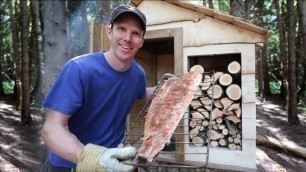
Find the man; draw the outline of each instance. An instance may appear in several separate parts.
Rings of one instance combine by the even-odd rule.
[[[121,5],[113,10],[107,33],[112,45],[108,51],[84,55],[70,60],[66,64],[62,70],[50,92],[42,104],[45,107],[50,109],[42,130],[42,136],[44,141],[50,150],[49,161],[47,165],[51,171],[70,171],[76,169],[76,171],[131,171],[134,167],[126,165],[120,162],[122,160],[134,158],[136,152],[134,147],[117,148],[118,144],[122,141],[124,135],[126,118],[133,105],[137,99],[149,98],[155,88],[146,88],[146,82],[145,73],[142,67],[136,63],[133,59],[137,51],[144,44],[144,36],[146,29],[146,18],[139,10],[125,5]],[[46,167],[44,171],[48,171]]]

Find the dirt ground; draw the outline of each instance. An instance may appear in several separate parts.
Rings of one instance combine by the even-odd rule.
[[[23,125],[20,121],[20,112],[14,109],[14,101],[10,98],[0,98],[0,172],[15,172],[24,171],[35,172],[39,170],[45,160],[46,150],[40,136],[40,131],[43,119],[41,109],[32,109],[33,125]],[[299,115],[302,125],[290,125],[286,122],[287,118],[285,111],[281,109],[278,97],[271,97],[266,99],[258,98],[257,105],[257,134],[265,136],[269,136],[284,141],[291,141],[302,147],[306,147],[306,112],[299,108]],[[280,150],[268,147],[267,145],[257,145],[257,171],[261,172],[288,171],[296,172],[305,170],[306,165],[306,161],[301,158],[295,156],[284,150]]]

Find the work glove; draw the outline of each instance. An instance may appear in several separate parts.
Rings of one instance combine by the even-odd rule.
[[[93,144],[87,144],[83,149],[79,160],[77,164],[76,171],[79,172],[113,172],[117,171],[124,172],[129,172],[134,170],[135,168],[134,166],[126,165],[121,162],[132,158],[135,157],[136,153],[136,149],[134,147],[114,148],[109,148],[109,149],[102,146],[98,146]]]

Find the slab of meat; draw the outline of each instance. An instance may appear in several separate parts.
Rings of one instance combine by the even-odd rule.
[[[138,152],[138,157],[144,159],[149,162],[152,162],[153,158],[163,149],[168,141],[172,135],[179,122],[182,118],[192,100],[195,91],[199,85],[202,79],[202,74],[204,71],[203,66],[197,65],[192,67],[189,73],[184,74],[179,77],[170,78],[165,82],[156,95],[156,97],[152,101],[148,113],[145,118],[146,118],[144,133],[143,142]]]

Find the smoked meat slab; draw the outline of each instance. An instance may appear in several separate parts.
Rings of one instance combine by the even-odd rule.
[[[164,148],[167,142],[171,137],[175,129],[179,123],[191,102],[195,92],[199,85],[202,79],[202,74],[204,71],[203,67],[199,65],[191,67],[190,72],[186,73],[179,77],[169,78],[163,85],[158,92],[155,97],[152,101],[149,109],[147,114],[145,118],[144,137],[140,139],[143,141],[143,142],[138,152],[137,156],[142,159],[148,162],[152,162],[153,158]]]

